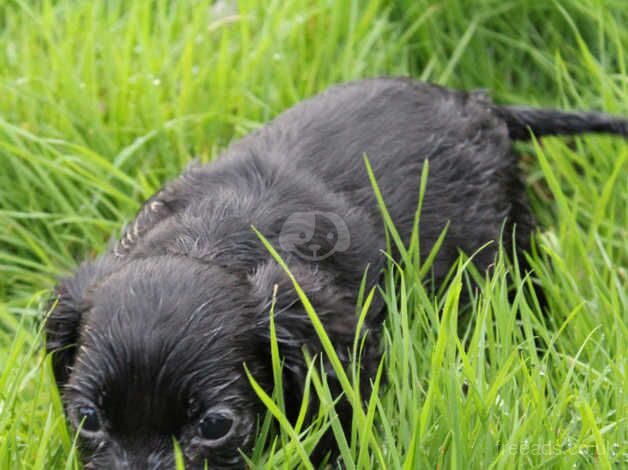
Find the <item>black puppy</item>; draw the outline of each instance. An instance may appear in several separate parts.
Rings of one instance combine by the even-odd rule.
[[[355,301],[364,270],[369,265],[368,288],[376,284],[384,264],[385,232],[362,157],[367,155],[395,225],[407,242],[418,201],[419,178],[426,158],[430,169],[421,218],[421,248],[426,254],[448,222],[447,237],[433,265],[433,278],[440,282],[462,250],[470,254],[487,242],[497,240],[504,225],[507,232],[516,231],[519,248],[526,249],[533,226],[515,156],[511,152],[511,140],[535,135],[603,132],[628,135],[628,121],[596,113],[572,113],[497,106],[482,94],[468,94],[406,79],[382,78],[343,84],[291,108],[269,124],[232,145],[218,160],[207,166],[193,166],[147,201],[115,247],[96,260],[86,262],[58,286],[46,324],[47,350],[53,352],[54,371],[71,423],[79,427],[83,457],[88,468],[117,469],[152,469],[173,467],[172,438],[179,440],[188,468],[242,468],[240,449],[246,453],[253,443],[258,416],[263,410],[244,373],[243,362],[268,391],[273,385],[269,344],[269,307],[277,284],[276,325],[284,369],[287,409],[293,419],[300,401],[305,370],[302,347],[314,354],[322,351],[316,335],[284,271],[274,261],[250,226],[254,226],[275,246],[314,305],[342,360],[346,362],[356,329]],[[371,333],[363,361],[368,376],[378,364],[377,335]],[[488,269],[497,248],[492,244],[474,259],[479,270]],[[378,301],[367,320],[369,329],[377,331],[382,303]],[[342,409],[341,419],[348,421],[350,411]]]

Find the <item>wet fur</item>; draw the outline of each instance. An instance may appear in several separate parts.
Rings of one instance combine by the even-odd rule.
[[[518,247],[526,249],[534,226],[511,145],[511,138],[527,138],[531,128],[540,134],[569,131],[569,125],[554,127],[566,114],[540,110],[536,122],[527,109],[498,107],[482,94],[469,94],[405,79],[372,79],[340,85],[291,108],[269,124],[232,144],[220,158],[206,166],[194,165],[148,200],[115,246],[95,260],[88,260],[57,286],[46,326],[48,351],[53,352],[54,371],[69,416],[80,403],[94,403],[100,410],[108,431],[98,439],[81,439],[82,454],[88,468],[171,468],[173,460],[171,436],[179,440],[189,468],[201,468],[206,459],[209,468],[243,468],[239,449],[248,452],[254,440],[256,421],[263,408],[244,376],[243,362],[267,391],[273,390],[269,343],[269,310],[275,284],[278,288],[276,322],[281,355],[285,360],[284,384],[289,417],[296,418],[305,374],[302,347],[315,354],[321,351],[318,339],[288,279],[252,231],[252,224],[277,248],[312,301],[341,358],[346,365],[356,329],[355,300],[364,270],[369,265],[368,287],[377,284],[383,267],[385,243],[383,226],[362,158],[367,154],[393,220],[407,242],[417,205],[419,179],[425,159],[429,159],[429,175],[421,222],[421,249],[425,255],[448,223],[448,234],[432,268],[437,285],[461,252],[474,253],[480,246],[516,229]],[[317,213],[322,221],[311,237],[323,250],[332,248],[325,234],[334,229],[320,214],[337,214],[345,225],[351,238],[347,249],[316,261],[305,259],[293,250],[283,250],[279,239],[287,218],[296,213]],[[217,448],[202,447],[195,437],[198,421],[204,409],[218,404],[232,409],[239,418],[234,436]],[[382,302],[378,297],[367,320],[368,340],[363,359],[365,385],[373,374],[379,357],[377,332],[382,319]],[[493,243],[475,257],[476,267],[485,271],[493,261],[497,248]],[[591,115],[573,132],[596,131],[622,132],[622,127],[587,128]],[[344,424],[350,421],[350,408],[342,401],[338,409]],[[317,457],[334,447],[324,440]],[[339,389],[330,370],[331,386]]]

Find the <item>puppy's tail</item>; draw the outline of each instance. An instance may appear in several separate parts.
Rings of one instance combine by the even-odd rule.
[[[510,136],[514,140],[530,140],[531,132],[538,137],[546,135],[572,135],[586,133],[598,133],[617,134],[628,138],[628,119],[613,116],[598,112],[572,112],[547,109],[537,109],[514,106],[500,106],[495,108],[495,112],[506,122]]]

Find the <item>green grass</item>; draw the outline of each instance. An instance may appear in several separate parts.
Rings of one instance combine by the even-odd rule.
[[[405,74],[460,88],[486,88],[498,102],[595,109],[628,115],[628,12],[624,0],[416,1],[238,1],[239,9],[218,14],[208,1],[56,1],[0,0],[0,469],[47,469],[78,468],[72,434],[66,427],[38,332],[42,304],[55,277],[102,250],[142,201],[193,158],[209,161],[230,141],[259,126],[290,105],[340,80],[388,74]],[[530,260],[549,304],[549,316],[541,315],[528,280],[501,258],[471,307],[459,315],[456,299],[465,285],[462,265],[454,270],[449,288],[435,299],[420,285],[427,271],[418,261],[416,244],[411,245],[399,265],[390,265],[383,290],[390,310],[383,338],[385,354],[379,392],[354,419],[353,433],[342,437],[331,409],[333,401],[313,357],[309,382],[323,405],[312,430],[281,420],[281,396],[266,397],[270,408],[280,419],[280,435],[270,433],[270,416],[264,420],[251,462],[278,468],[307,468],[307,454],[326,427],[334,429],[347,469],[390,468],[624,468],[628,463],[627,325],[628,299],[628,145],[621,139],[597,136],[519,146],[533,207],[542,227]],[[355,369],[347,372],[343,388],[350,399],[356,394]]]

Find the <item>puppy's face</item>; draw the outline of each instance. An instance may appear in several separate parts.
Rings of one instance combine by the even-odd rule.
[[[242,467],[241,451],[249,448],[254,438],[259,403],[247,380],[243,367],[245,362],[254,375],[264,375],[262,357],[266,354],[259,337],[257,320],[264,306],[253,299],[246,283],[220,268],[177,257],[133,261],[101,278],[92,286],[78,285],[81,275],[65,290],[58,307],[48,321],[48,349],[60,350],[59,345],[74,331],[75,336],[54,363],[69,420],[80,432],[82,453],[87,468],[115,469],[119,468],[146,469],[174,468],[173,439],[180,444],[188,468],[227,468]],[[82,286],[84,297],[78,303],[71,296]]]

